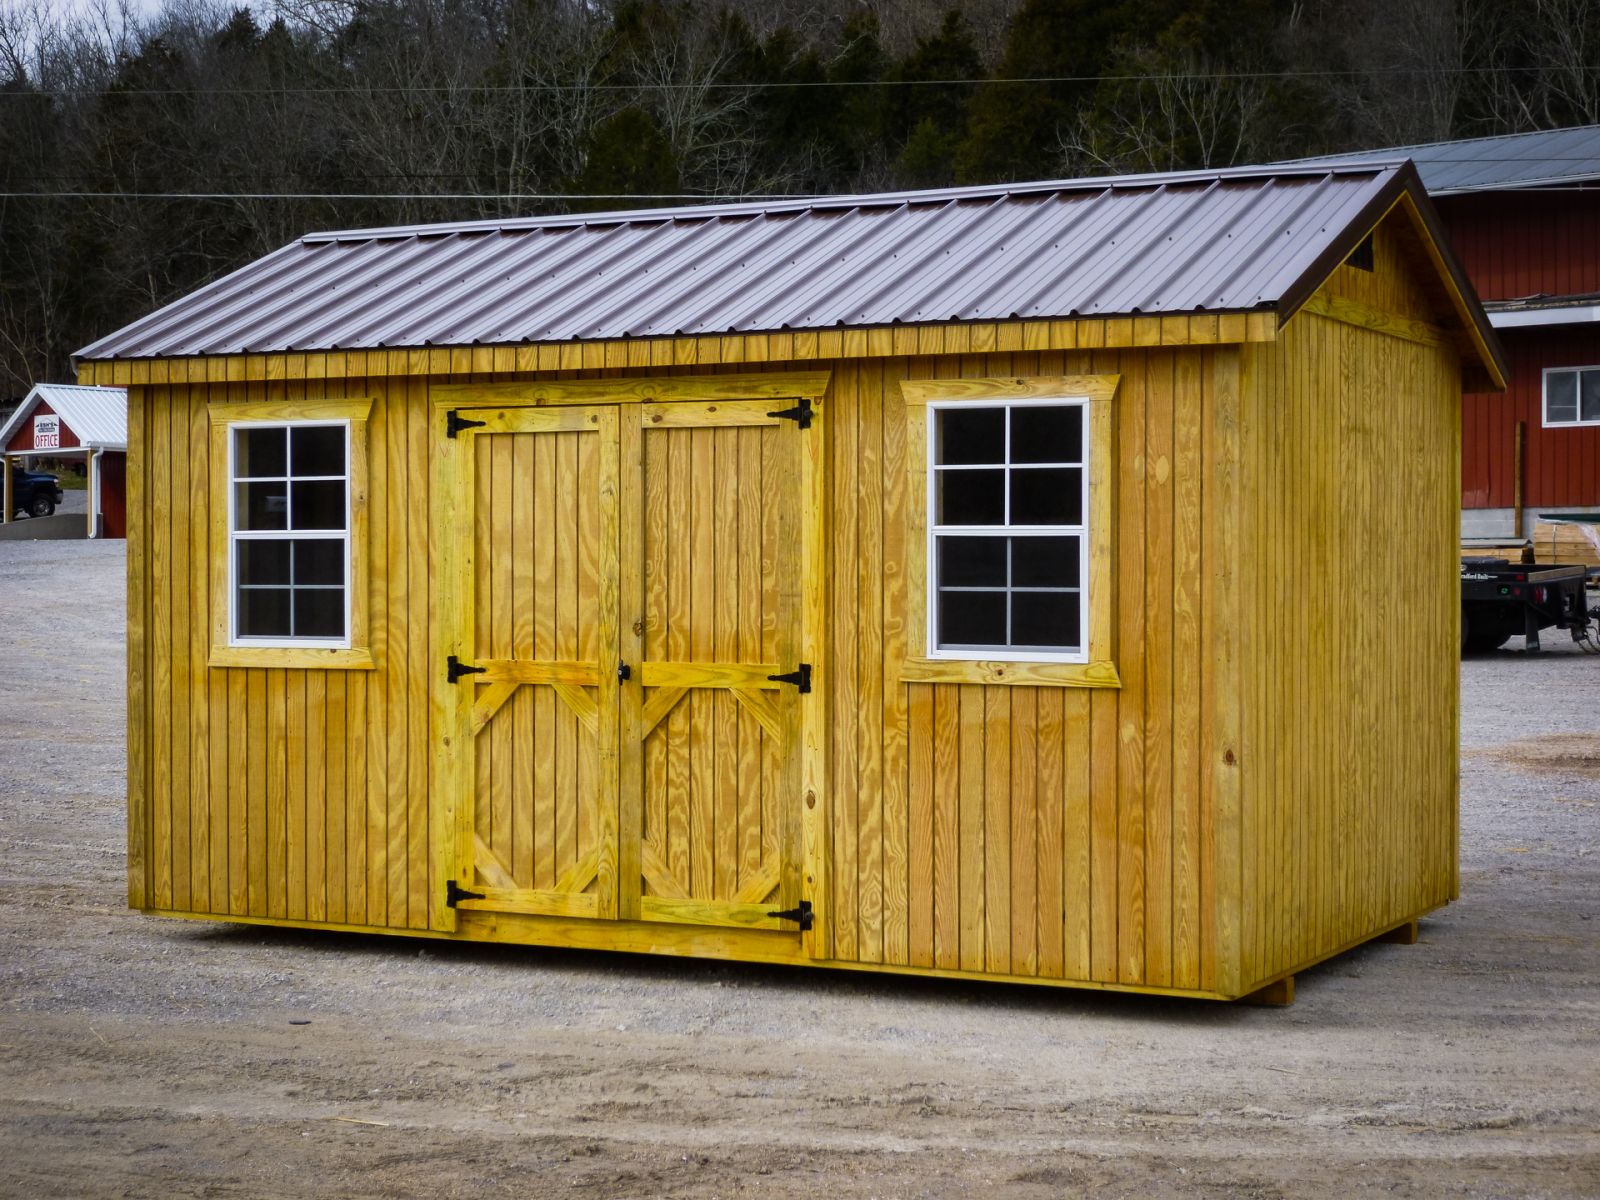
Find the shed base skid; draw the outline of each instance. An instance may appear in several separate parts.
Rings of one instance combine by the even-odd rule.
[[[144,915],[197,921],[418,938],[459,943],[487,943],[593,951],[606,951],[839,970],[876,974],[1018,984],[1080,990],[1155,995],[1280,1007],[1294,1002],[1294,975],[1370,941],[1414,943],[1417,916],[1383,932],[1368,935],[1296,968],[1294,972],[1235,996],[1222,992],[1091,980],[1061,979],[993,972],[974,972],[895,964],[811,959],[803,953],[800,934],[686,926],[660,922],[607,921],[513,914],[461,912],[456,932],[154,909],[139,909]]]

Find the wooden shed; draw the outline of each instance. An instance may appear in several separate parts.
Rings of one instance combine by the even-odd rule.
[[[162,915],[1232,998],[1285,993],[1295,971],[1413,921],[1457,895],[1457,517],[1461,392],[1503,383],[1496,342],[1408,163],[1204,173],[344,232],[309,236],[81,351],[82,379],[129,388],[129,897],[133,908]]]

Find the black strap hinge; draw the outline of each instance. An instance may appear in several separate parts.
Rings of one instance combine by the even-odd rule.
[[[453,908],[457,906],[459,901],[485,899],[484,894],[470,891],[461,888],[455,879],[449,879],[447,883],[447,890],[446,901],[448,906]]]
[[[798,429],[810,429],[813,414],[812,403],[809,398],[800,398],[795,406],[788,409],[768,412],[768,417],[793,420],[797,423]]]
[[[795,685],[800,694],[807,694],[811,692],[811,665],[807,663],[801,663],[796,671],[790,673],[769,675],[768,681]]]
[[[452,409],[447,412],[446,430],[448,438],[455,439],[461,431],[469,428],[486,426],[487,422],[483,420],[476,420],[464,418],[459,415],[459,410]]]
[[[447,679],[449,683],[456,684],[463,675],[486,673],[486,668],[464,664],[454,655],[449,655],[447,659]]]
[[[814,915],[811,903],[806,900],[800,900],[796,908],[789,910],[770,912],[766,915],[770,918],[797,922],[801,931],[808,931],[813,927]]]

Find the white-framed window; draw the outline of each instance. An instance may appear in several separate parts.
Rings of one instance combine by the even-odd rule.
[[[1600,366],[1547,368],[1543,372],[1543,423],[1545,427],[1600,425]]]
[[[1088,588],[1089,435],[1087,398],[1018,399],[992,404],[963,400],[930,402],[927,406],[928,481],[927,506],[928,654],[929,658],[990,661],[1087,662]]]
[[[351,421],[345,420],[297,420],[289,421],[237,421],[227,425],[229,644],[244,647],[350,648],[351,642]]]

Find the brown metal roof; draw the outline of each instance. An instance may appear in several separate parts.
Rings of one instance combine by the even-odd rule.
[[[80,350],[85,359],[166,357],[261,352],[525,343],[949,322],[1271,309],[1293,310],[1408,185],[1422,196],[1409,165],[1394,163],[1317,167],[1272,167],[861,196],[347,231],[307,236]]]

